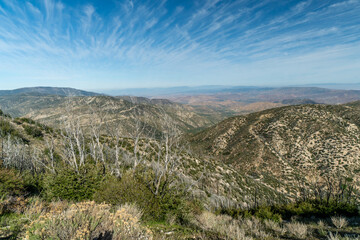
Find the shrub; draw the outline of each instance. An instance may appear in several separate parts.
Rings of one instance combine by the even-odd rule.
[[[326,229],[326,225],[324,221],[320,220],[319,219],[317,226],[318,224],[318,231],[321,236],[326,236],[327,234]]]
[[[330,240],[340,240],[340,238],[337,232],[334,236],[330,231],[329,234],[329,235],[327,239]]]
[[[326,217],[330,215],[358,216],[357,206],[354,204],[340,202],[332,201],[327,202],[318,200],[309,200],[307,201],[299,202],[282,205],[276,206],[273,207],[273,211],[281,214],[285,218],[290,218],[295,215],[303,217],[310,217],[314,216],[319,217]]]
[[[129,205],[117,208],[113,212],[110,205],[106,204],[95,204],[95,202],[84,202],[80,203],[74,204],[64,210],[51,210],[47,214],[43,215],[31,222],[27,229],[25,239],[104,239],[130,239],[152,239],[152,235],[151,231],[145,228],[140,225],[138,217],[131,214],[134,210],[134,206],[129,207]]]
[[[197,219],[199,227],[203,228],[204,230],[216,232],[227,239],[231,239],[248,240],[252,239],[251,237],[247,237],[243,228],[241,228],[240,224],[237,220],[233,220],[230,216],[224,215],[216,215],[212,213],[208,212],[203,212]],[[223,238],[218,238],[221,239]]]
[[[42,138],[44,136],[41,130],[37,127],[28,125],[24,125],[24,129],[27,134],[35,138]]]
[[[151,192],[146,183],[140,174],[133,174],[133,171],[129,171],[124,173],[121,179],[119,179],[113,176],[108,176],[104,182],[103,182],[94,196],[94,200],[99,203],[104,202],[114,205],[118,205],[128,203],[136,203],[144,212],[143,219],[148,220],[163,221],[167,220],[174,223],[175,222],[183,224],[187,224],[190,220],[191,216],[193,212],[200,212],[200,207],[198,203],[186,200],[185,196],[178,193],[170,188],[166,188],[166,194],[162,196],[156,196]]]
[[[38,195],[42,192],[43,188],[43,174],[38,173],[34,173],[30,171],[24,171],[21,173],[21,177],[22,179],[24,184],[24,188],[27,194],[32,196],[37,195]]]
[[[289,233],[297,238],[301,239],[305,239],[307,237],[308,233],[308,229],[306,225],[298,222],[292,222],[294,223],[290,223],[286,224],[286,227]]]
[[[125,173],[121,179],[119,179],[113,176],[107,176],[107,177],[100,186],[98,192],[97,190],[94,196],[94,200],[99,203],[104,202],[114,205],[119,205],[129,203],[135,203],[139,206],[144,210],[144,217],[150,219],[158,219],[161,211],[159,202],[157,201],[147,187],[135,178],[133,176],[131,170],[130,172]]]
[[[0,119],[0,126],[1,132],[3,136],[10,135],[17,135],[18,133],[16,129],[10,124],[11,123],[2,119]]]
[[[281,215],[272,211],[270,207],[261,207],[256,210],[254,215],[259,218],[262,219],[266,219],[271,220],[277,222],[281,222],[282,220]]]
[[[49,202],[43,201],[38,195],[37,197],[33,197],[29,198],[28,203],[26,210],[24,214],[28,220],[33,220],[43,214],[45,215],[47,210],[49,209],[49,205],[51,206],[51,209],[55,209],[56,208],[52,207],[52,204],[56,204],[60,202],[47,203]],[[63,207],[62,210],[64,209]]]
[[[329,234],[327,238],[329,240],[359,240],[360,238],[359,236],[348,236],[346,235],[343,237],[339,234],[337,232],[334,234],[330,232],[329,233]]]
[[[267,219],[278,222],[281,222],[283,218],[289,220],[295,217],[302,217],[309,218],[314,217],[325,218],[332,215],[340,215],[350,217],[355,216],[359,216],[359,213],[357,205],[353,203],[348,203],[332,201],[327,202],[318,200],[306,200],[308,201],[297,202],[285,204],[269,206],[262,206],[254,208],[248,210],[236,209],[228,208],[230,209],[222,209],[217,213],[225,214],[229,215],[235,218],[242,217],[248,218],[254,216],[264,220]]]
[[[22,197],[8,197],[1,199],[0,200],[0,216],[3,214],[10,213],[8,214],[15,213],[21,213],[25,210],[27,203],[27,199],[21,196]]]
[[[267,230],[276,234],[284,235],[285,233],[285,229],[281,227],[279,223],[271,220],[265,220],[264,223],[265,227]]]
[[[342,217],[331,217],[331,220],[334,226],[339,229],[345,228],[348,224],[348,222],[346,218]]]
[[[37,123],[33,120],[29,118],[21,118],[22,121],[29,124],[35,124]]]
[[[6,121],[2,119],[0,119],[0,133],[1,137],[10,136],[14,138],[16,138],[28,144],[30,141],[23,136],[22,134],[17,131],[9,121]]]
[[[103,178],[96,166],[88,165],[81,169],[79,173],[69,168],[63,168],[58,171],[57,174],[47,173],[44,179],[44,190],[43,194],[46,200],[51,200],[56,199],[76,201],[88,200],[92,199],[94,194],[98,188]]]
[[[15,171],[15,170],[10,169],[6,169],[0,168],[0,199],[2,196],[11,195],[18,195],[24,192],[24,184],[23,180]]]

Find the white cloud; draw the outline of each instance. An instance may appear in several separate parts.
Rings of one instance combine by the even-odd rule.
[[[90,18],[91,18],[95,11],[95,8],[91,5],[87,5],[86,7],[85,5],[84,11],[87,17]]]
[[[360,1],[358,0],[348,0],[346,1],[345,1],[333,4],[328,7],[332,8],[336,8],[341,7],[339,8],[346,7],[347,7],[351,5],[358,4],[360,3]]]
[[[23,76],[32,75],[30,68],[39,76],[44,77],[52,71],[62,76],[77,76],[77,79],[94,77],[97,70],[97,76],[102,72],[114,79],[118,76],[129,76],[134,73],[138,78],[151,79],[153,75],[165,80],[168,73],[175,72],[171,76],[179,80],[190,79],[193,74],[199,80],[202,72],[204,78],[214,81],[216,77],[223,76],[233,81],[239,76],[253,80],[257,78],[268,79],[271,74],[281,79],[281,69],[289,68],[287,75],[301,75],[301,71],[307,71],[309,79],[316,75],[315,66],[322,70],[316,76],[325,76],[325,66],[331,68],[333,72],[339,73],[344,66],[356,66],[348,59],[359,59],[350,52],[357,52],[360,39],[360,23],[353,18],[360,11],[355,8],[346,12],[349,16],[343,17],[343,11],[330,9],[325,4],[313,6],[319,2],[304,1],[275,16],[266,15],[263,8],[272,1],[263,1],[255,6],[249,1],[207,1],[195,11],[191,12],[183,6],[177,6],[171,13],[164,1],[160,4],[156,4],[152,1],[127,1],[115,9],[107,16],[102,16],[100,9],[96,9],[94,5],[83,5],[76,9],[59,1],[51,0],[43,0],[43,6],[39,7],[29,1],[22,7],[18,7],[8,0],[4,0],[7,7],[13,8],[16,14],[9,16],[0,14],[0,62],[14,63],[14,68],[30,69],[22,72]],[[326,52],[330,49],[336,49],[338,55],[331,53],[326,58]],[[36,15],[37,21],[28,22]],[[351,42],[346,48],[338,47]],[[350,25],[346,26],[348,18],[352,21]],[[297,65],[302,65],[301,70],[296,70]],[[359,1],[347,0],[347,4]],[[258,68],[266,70],[257,72]]]
[[[44,5],[46,12],[46,19],[49,20],[53,18],[54,12],[55,2],[52,0],[44,0]]]
[[[4,9],[0,6],[0,12],[4,14],[5,16],[6,14],[6,13]]]
[[[41,14],[40,10],[31,3],[30,2],[26,2],[26,4],[28,8],[33,14],[37,15],[41,15]]]

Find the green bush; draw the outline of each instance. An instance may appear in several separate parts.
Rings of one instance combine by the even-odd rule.
[[[25,189],[23,179],[17,174],[15,170],[10,169],[6,169],[0,168],[0,198],[7,195],[19,195],[23,193]]]
[[[304,201],[282,205],[274,206],[272,207],[273,211],[279,213],[285,218],[291,218],[291,216],[312,217],[312,216],[319,217],[326,217],[332,215],[336,215],[349,216],[349,217],[358,215],[358,210],[356,205],[354,204],[343,202],[337,202],[331,199],[329,202],[317,200],[312,200]]]
[[[119,205],[127,203],[134,203],[140,207],[144,212],[143,219],[147,221],[164,221],[168,220],[172,222],[174,221],[185,225],[189,220],[190,213],[197,211],[199,214],[201,206],[198,203],[186,200],[185,196],[178,193],[169,188],[166,190],[166,194],[162,196],[156,196],[151,192],[146,183],[140,174],[134,175],[132,171],[129,171],[124,173],[121,179],[112,176],[108,176],[94,196],[94,200],[97,202],[104,202],[115,205]]]
[[[19,120],[24,123],[33,124],[37,123],[33,120],[28,118],[20,118]]]
[[[0,128],[3,136],[10,135],[17,135],[18,133],[16,129],[10,124],[10,122],[0,119]]]
[[[34,195],[38,195],[42,192],[43,188],[43,174],[39,173],[35,173],[28,171],[23,171],[21,174],[23,180],[24,186],[24,188],[27,194]]]
[[[42,138],[44,136],[41,130],[37,127],[28,125],[24,125],[24,129],[27,134],[35,138]]]
[[[79,174],[72,169],[68,168],[64,168],[57,172],[57,174],[47,173],[44,178],[44,189],[43,194],[46,200],[50,200],[57,199],[75,201],[89,200],[93,199],[93,195],[97,190],[103,178],[98,168],[94,165],[89,165],[79,170]]]
[[[42,130],[46,132],[47,133],[52,133],[54,132],[53,128],[50,127],[43,124],[37,122],[31,119],[27,118],[17,118],[13,120],[15,121],[14,122],[19,125],[23,125],[21,124],[26,123],[29,125],[33,125],[34,128],[38,128],[38,130]]]
[[[155,199],[153,195],[145,185],[135,177],[133,177],[132,171],[128,171],[119,179],[113,176],[108,176],[105,180],[101,185],[99,189],[94,196],[94,200],[99,203],[104,202],[114,205],[121,205],[127,203],[136,203],[140,208],[144,210],[144,218],[159,218],[160,208],[159,202]]]
[[[317,217],[321,218],[336,215],[346,216],[348,217],[359,216],[358,208],[357,208],[356,204],[351,203],[339,202],[332,200],[328,202],[313,199],[315,200],[300,201],[292,203],[269,206],[261,206],[247,210],[237,209],[222,209],[216,213],[225,214],[231,216],[235,218],[240,217],[248,217],[255,216],[262,219],[269,219],[278,222],[282,219],[290,219],[294,216],[305,217]]]
[[[271,208],[272,207],[265,207],[260,207],[257,209],[256,210],[254,214],[255,216],[261,219],[266,219],[271,220],[277,222],[281,222],[282,220],[281,214],[273,212]]]
[[[29,140],[27,139],[20,133],[15,129],[9,121],[6,121],[2,119],[0,119],[0,133],[1,137],[9,136],[17,138],[22,140],[23,142],[28,144],[29,142]]]

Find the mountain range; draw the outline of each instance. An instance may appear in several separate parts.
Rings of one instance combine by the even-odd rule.
[[[156,124],[165,113],[173,118],[179,128],[185,131],[191,131],[209,126],[222,119],[215,116],[210,117],[199,114],[190,106],[171,102],[168,100],[139,98],[135,97],[113,97],[100,95],[94,96],[81,96],[71,97],[60,95],[46,95],[35,93],[23,93],[11,95],[0,96],[0,107],[5,112],[15,117],[26,117],[31,118],[45,124],[55,127],[62,124],[62,119],[68,115],[74,115],[79,119],[81,126],[90,127],[92,120],[101,118],[107,123],[111,123],[112,126],[117,126],[123,129],[125,133],[134,122],[138,120],[151,127],[156,129]],[[143,121],[138,117],[139,113],[147,118],[142,117]]]
[[[29,87],[27,88],[22,88],[11,90],[0,90],[0,96],[11,96],[25,94],[32,94],[41,96],[42,95],[48,95],[69,96],[93,96],[102,95],[102,94],[71,88],[46,87]]]
[[[99,121],[122,128],[125,137],[139,119],[144,125],[156,129],[165,112],[185,135],[191,150],[186,154],[179,170],[193,182],[197,196],[214,205],[223,204],[235,204],[246,206],[254,203],[254,193],[258,194],[258,201],[272,201],[294,200],[301,196],[303,191],[314,192],[314,186],[324,186],[331,177],[335,182],[345,178],[359,186],[360,158],[360,101],[337,105],[319,104],[309,99],[298,100],[299,92],[304,97],[308,96],[306,89],[289,89],[288,95],[284,93],[285,89],[271,90],[271,92],[279,92],[278,96],[267,97],[282,103],[274,103],[273,108],[248,114],[229,117],[210,108],[207,115],[190,105],[175,103],[166,99],[150,99],[142,97],[113,97],[100,95],[86,96],[92,93],[72,91],[83,95],[69,98],[63,94],[53,96],[53,93],[65,91],[51,89],[45,94],[45,89],[41,89],[41,93],[34,91],[9,94],[0,96],[0,108],[16,117],[27,117],[56,128],[61,126],[61,121],[66,114],[77,117],[81,126],[89,129],[93,121]],[[334,90],[310,89],[319,96],[324,95]],[[351,91],[346,95],[337,95],[353,99],[358,92]],[[11,124],[26,136],[15,119]],[[289,100],[289,94],[295,98]],[[265,96],[259,92],[258,96]],[[318,96],[317,101],[322,102]],[[287,106],[284,104],[296,104]]]

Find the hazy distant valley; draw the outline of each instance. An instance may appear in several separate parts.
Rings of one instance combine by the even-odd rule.
[[[207,107],[222,112],[226,112],[233,115],[250,113],[276,107],[289,105],[308,104],[318,103],[327,104],[340,104],[359,100],[360,94],[360,90],[345,90],[329,89],[310,87],[287,87],[285,88],[238,88],[226,89],[218,92],[205,94],[201,93],[190,95],[183,93],[168,96],[166,97],[172,101],[191,105],[199,109],[202,109]]]

